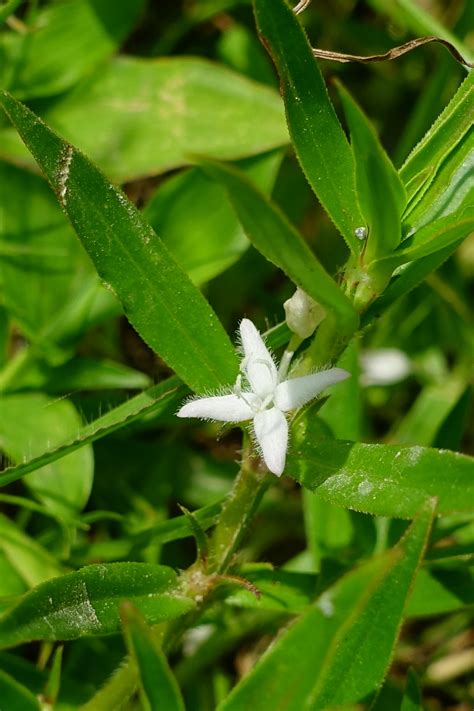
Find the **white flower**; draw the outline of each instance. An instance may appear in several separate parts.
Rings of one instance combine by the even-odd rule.
[[[240,324],[240,333],[244,356],[240,368],[248,384],[248,388],[242,388],[242,375],[238,376],[235,386],[230,394],[193,399],[184,404],[176,415],[180,417],[195,417],[232,423],[253,420],[253,429],[264,461],[269,470],[279,477],[284,471],[288,441],[288,426],[285,413],[300,407],[314,398],[327,387],[345,379],[351,374],[341,368],[333,368],[310,375],[284,380],[286,374],[278,371],[272,355],[267,348],[259,332],[250,320],[244,318]]]

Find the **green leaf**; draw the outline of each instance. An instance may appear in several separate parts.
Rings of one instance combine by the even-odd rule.
[[[471,128],[474,108],[474,74],[470,72],[451,101],[409,156],[405,163],[400,170],[400,176],[404,183],[407,191],[409,210],[422,198],[436,175],[440,167],[457,145]]]
[[[65,333],[71,321],[68,311],[72,302],[87,300],[88,309],[99,287],[98,278],[84,250],[79,243],[46,182],[40,177],[0,162],[0,185],[8,185],[8,198],[2,206],[2,218],[0,232],[0,276],[3,302],[25,335],[34,343],[45,349],[46,333],[51,338],[53,328],[56,342]]]
[[[218,319],[202,295],[176,263],[160,240],[134,207],[90,162],[86,157],[56,135],[28,109],[5,92],[0,99],[8,115],[48,178],[102,279],[118,296],[131,323],[143,338],[177,373],[192,389],[199,392],[233,382],[237,373],[237,360],[235,352]]]
[[[121,610],[125,636],[129,651],[136,661],[139,671],[141,689],[150,711],[184,711],[185,707],[179,688],[170,668],[166,657],[151,630],[135,607],[129,603],[123,603]]]
[[[235,711],[245,708],[266,711],[269,698],[273,707],[282,711],[299,711],[303,708],[320,709],[368,700],[381,684],[388,668],[402,618],[404,604],[425,548],[433,515],[432,503],[424,506],[405,536],[394,549],[381,558],[371,561],[344,577],[322,595],[317,602],[274,642],[249,674],[235,688],[226,701],[219,707],[219,711]]]
[[[40,361],[33,361],[15,378],[15,382],[10,384],[7,390],[42,389],[50,393],[68,393],[72,391],[102,389],[143,389],[150,385],[150,378],[143,373],[118,362],[110,360],[90,358],[81,355],[73,358],[62,365],[54,367]]]
[[[418,680],[413,670],[409,669],[408,671],[405,691],[400,709],[400,711],[423,711],[421,692]]]
[[[459,210],[452,214],[440,218],[428,223],[415,232],[412,236],[408,237],[392,255],[393,263],[400,264],[421,259],[441,250],[457,245],[474,230],[474,208],[470,206],[462,206]],[[384,259],[379,262],[383,264]]]
[[[145,6],[144,0],[116,0],[112,5],[106,0],[65,0],[43,8],[34,19],[33,24],[25,34],[12,30],[4,35],[0,47],[0,62],[5,67],[3,85],[21,99],[46,96],[56,94],[69,88],[115,51],[135,25]]]
[[[406,265],[392,280],[382,295],[373,302],[364,314],[361,320],[362,327],[366,326],[376,317],[382,314],[396,301],[419,285],[430,273],[436,271],[449,257],[455,250],[462,240],[462,237],[459,240],[439,250]]]
[[[36,541],[25,533],[12,521],[0,513],[0,548],[15,571],[27,587],[32,587],[64,573],[64,569],[51,554],[47,551]]]
[[[298,19],[284,0],[254,0],[257,27],[276,64],[280,77],[290,133],[299,161],[313,190],[354,253],[359,254],[360,246],[354,231],[363,224],[356,196],[352,153],[328,95],[327,90],[305,34]]]
[[[376,515],[405,518],[411,518],[427,498],[439,497],[439,514],[458,512],[469,512],[474,510],[474,459],[455,452],[433,449],[417,446],[404,448],[393,445],[366,444],[329,439],[315,442],[302,425],[290,450],[285,472],[310,490],[317,490],[321,498],[336,505]]]
[[[347,547],[351,542],[354,536],[354,530],[349,511],[339,506],[335,506],[322,499],[317,490],[313,492],[306,489],[303,492],[303,506],[307,546],[311,553],[313,563],[316,570],[320,570],[322,558],[326,555],[333,554],[339,549]]]
[[[339,630],[328,653],[315,690],[311,698],[311,708],[318,709],[328,706],[363,701],[381,686],[389,666],[402,621],[404,607],[426,547],[434,515],[435,502],[431,501],[424,505],[408,530],[395,549],[397,555],[391,568],[379,583],[357,607]]]
[[[41,711],[40,705],[36,697],[26,688],[2,670],[0,670],[0,696],[2,707],[6,711],[9,709],[20,711]]]
[[[193,168],[172,177],[162,184],[145,207],[144,215],[172,253],[178,263],[188,274],[194,283],[199,285],[215,277],[236,262],[249,247],[249,243],[223,188],[208,177],[199,168]],[[272,153],[241,161],[240,166],[247,176],[266,193],[273,187],[282,156],[281,151],[273,151]]]
[[[120,626],[119,607],[122,600],[131,600],[151,624],[173,619],[191,610],[194,602],[177,591],[178,579],[176,574],[170,567],[141,563],[114,563],[105,565],[92,565],[43,583],[29,592],[9,611],[0,618],[0,647],[4,648],[35,640],[54,641],[74,639],[84,636],[103,635],[118,631]]]
[[[389,438],[389,442],[404,445],[419,445],[432,446],[435,442],[437,433],[466,390],[466,381],[459,375],[455,373],[445,378],[442,382],[428,385],[424,387],[411,408],[398,425]]]
[[[41,394],[24,394],[0,397],[0,445],[12,460],[19,463],[39,455],[44,451],[45,445],[51,448],[70,438],[75,438],[82,425],[80,418],[73,405],[65,400],[53,400]],[[58,462],[44,467],[29,475],[25,482],[38,499],[60,518],[67,519],[84,508],[88,500],[93,483],[94,465],[92,447],[88,445]]]
[[[0,487],[17,480],[41,467],[56,461],[82,447],[130,424],[148,414],[154,413],[158,415],[167,411],[174,406],[186,395],[187,391],[182,385],[177,378],[174,377],[154,386],[125,402],[77,431],[76,435],[63,442],[53,451],[43,450],[41,454],[13,467],[7,467],[0,475]]]
[[[119,183],[164,172],[189,163],[189,154],[196,153],[224,160],[233,160],[256,155],[289,143],[281,99],[274,90],[209,61],[188,57],[174,57],[162,59],[150,59],[121,56],[112,60],[70,92],[44,107],[41,118],[92,159],[114,182]],[[0,132],[1,156],[18,164],[31,166],[31,160],[6,129]]]
[[[416,231],[448,215],[461,213],[464,206],[467,213],[472,212],[474,200],[474,126],[465,134],[451,150],[443,161],[420,200],[415,203],[406,214],[404,218],[405,223],[410,226],[410,232]]]
[[[294,283],[299,286],[323,306],[336,314],[340,323],[349,328],[356,328],[358,317],[349,300],[318,261],[301,236],[276,205],[269,200],[239,172],[236,168],[208,161],[200,161],[205,171],[225,186],[234,209],[249,239],[262,254],[291,278]]]
[[[457,565],[450,564],[445,566],[435,567],[431,569],[424,568],[419,571],[406,610],[408,616],[416,618],[440,615],[472,607],[474,606],[474,571],[468,567],[464,569]]]
[[[368,231],[368,235],[364,252],[364,260],[368,263],[377,258],[391,253],[399,244],[401,237],[401,216],[406,206],[406,196],[404,187],[397,172],[381,144],[373,127],[363,112],[345,88],[339,83],[338,87],[351,135],[351,144],[354,156],[357,197]]]

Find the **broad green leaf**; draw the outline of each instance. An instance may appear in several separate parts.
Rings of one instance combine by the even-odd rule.
[[[117,295],[129,320],[143,338],[177,373],[194,390],[201,391],[234,382],[237,372],[237,359],[233,348],[218,319],[202,295],[178,266],[164,245],[134,207],[85,156],[55,134],[29,110],[5,92],[1,99],[6,112],[48,178],[102,279]]]
[[[19,711],[42,711],[38,699],[25,687],[18,682],[12,677],[2,670],[0,670],[0,692],[1,708],[8,711],[9,709]]]
[[[137,22],[145,6],[144,0],[137,0],[131,3],[127,0],[117,0],[112,4],[106,0],[65,0],[48,6],[38,13],[25,34],[12,30],[4,35],[0,47],[0,61],[5,68],[3,74],[3,85],[21,99],[28,99],[56,94],[69,88],[115,51]]]
[[[458,564],[448,564],[450,565],[421,569],[418,574],[406,610],[408,617],[426,617],[440,615],[455,611],[474,607],[474,571],[467,566],[462,567]]]
[[[64,570],[51,554],[46,551],[40,544],[21,530],[14,522],[9,520],[6,516],[0,514],[0,548],[15,571],[27,587],[31,587],[62,574]]]
[[[327,439],[318,441],[311,437],[310,432],[301,424],[301,429],[296,432],[289,454],[285,472],[309,489],[317,491],[322,499],[339,506],[376,515],[405,518],[412,517],[428,497],[439,497],[439,514],[474,511],[474,459],[452,451],[431,449],[419,446],[405,448],[393,445],[367,444]]]
[[[24,477],[27,474],[59,460],[70,453],[117,430],[126,426],[148,414],[152,413],[156,415],[167,411],[174,406],[185,396],[187,391],[177,379],[173,377],[159,384],[152,387],[118,406],[109,412],[77,430],[76,435],[61,443],[56,449],[51,450],[45,449],[37,456],[23,463],[5,469],[0,475],[0,487]]]
[[[363,224],[356,197],[353,160],[350,148],[329,97],[317,63],[313,55],[307,38],[297,18],[284,0],[254,0],[257,27],[276,64],[280,77],[290,134],[300,163],[313,190],[354,253],[359,254],[360,246],[354,231]]]
[[[238,217],[249,239],[262,254],[291,278],[294,283],[299,286],[325,308],[336,314],[342,327],[355,327],[358,319],[350,301],[318,261],[301,236],[275,204],[270,201],[235,168],[204,160],[201,164],[207,173],[224,185]]]
[[[73,405],[65,400],[51,400],[46,396],[37,394],[7,395],[0,398],[0,446],[12,460],[18,463],[34,457],[43,452],[45,446],[54,447],[69,437],[75,437],[82,423]],[[67,519],[72,514],[83,509],[90,495],[94,474],[94,461],[91,447],[87,446],[58,462],[47,466],[30,475],[24,482],[44,504],[59,517]]]
[[[152,711],[184,711],[185,707],[178,685],[170,668],[167,659],[151,629],[145,622],[142,616],[133,605],[125,603],[121,609],[124,632],[130,654],[135,659],[139,672],[141,691],[145,698],[147,707]]]
[[[373,695],[382,682],[389,665],[402,618],[404,605],[426,544],[434,509],[431,504],[425,506],[404,537],[394,549],[381,558],[371,561],[338,581],[335,586],[324,592],[314,605],[280,636],[257,663],[255,667],[235,688],[226,701],[219,707],[219,711],[235,711],[245,708],[266,711],[268,699],[272,698],[272,707],[284,711],[299,711],[303,708],[318,709],[359,702]]]
[[[0,447],[13,461],[19,464],[23,461],[34,458],[42,453],[45,447],[53,448],[69,438],[76,438],[82,424],[79,416],[72,403],[65,400],[52,400],[43,394],[6,395],[0,398]],[[73,514],[83,509],[88,500],[93,482],[94,467],[92,447],[88,445],[77,452],[71,454],[60,461],[46,466],[29,475],[25,482],[37,498],[59,517],[67,519]]]
[[[176,57],[161,59],[143,59],[122,56],[110,61],[103,69],[80,83],[77,87],[43,108],[41,118],[69,142],[85,153],[113,180],[118,183],[164,172],[189,163],[189,154],[196,153],[224,160],[232,160],[260,154],[289,142],[281,100],[273,89],[256,83],[219,65],[198,58]],[[13,162],[31,167],[31,159],[16,145],[7,129],[0,132],[0,155]]]
[[[113,563],[105,565],[92,565],[75,572],[55,578],[39,585],[29,592],[10,610],[0,618],[0,647],[4,648],[35,640],[55,641],[74,639],[84,636],[103,635],[118,631],[120,627],[119,610],[121,602],[128,599],[141,611],[150,623],[157,623],[175,618],[191,610],[194,605],[192,600],[184,596],[177,590],[178,580],[176,573],[170,567],[141,563]]]
[[[451,101],[409,156],[400,170],[400,176],[406,187],[410,210],[419,201],[428,188],[442,164],[469,130],[472,124],[472,116],[474,109],[474,73],[470,72]]]
[[[25,335],[32,341],[41,345],[56,323],[63,321],[63,328],[56,328],[56,340],[66,331],[68,323],[68,307],[71,302],[86,299],[89,305],[98,287],[98,280],[91,263],[76,237],[47,184],[43,179],[4,163],[0,162],[0,185],[8,187],[8,199],[2,204],[2,217],[0,233],[0,278],[3,302]]]
[[[247,250],[249,243],[223,188],[204,174],[200,169],[194,168],[172,177],[160,186],[145,207],[144,215],[171,252],[180,266],[186,271],[194,283],[199,285],[215,277],[233,264]],[[267,194],[273,187],[282,156],[280,151],[274,151],[269,154],[241,161],[240,166],[249,178]]]
[[[354,157],[357,197],[368,233],[364,253],[364,260],[368,263],[377,258],[391,253],[399,244],[401,237],[401,227],[400,220],[406,204],[405,190],[397,172],[381,144],[371,123],[346,89],[340,84],[338,87],[351,135],[351,144]]]

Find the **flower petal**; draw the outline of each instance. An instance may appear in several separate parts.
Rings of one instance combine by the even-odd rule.
[[[245,357],[243,364],[246,375],[253,392],[263,398],[274,391],[278,381],[278,372],[271,354],[267,348],[261,335],[252,322],[248,319],[243,319],[240,324],[240,329],[241,339]]]
[[[262,452],[263,459],[270,472],[278,476],[282,474],[285,466],[286,454],[288,442],[288,425],[285,417],[281,411],[276,408],[272,408],[256,414],[253,423],[255,435]]]
[[[251,419],[254,414],[249,404],[235,394],[221,396],[215,396],[191,400],[184,404],[176,414],[180,418],[189,417],[194,417],[219,421],[232,422],[239,422]],[[244,394],[247,399],[251,398],[252,394]]]
[[[343,369],[339,368],[334,368],[306,376],[286,380],[278,385],[275,394],[275,403],[278,408],[285,412],[300,407],[311,400],[328,387],[349,377],[350,373]]]

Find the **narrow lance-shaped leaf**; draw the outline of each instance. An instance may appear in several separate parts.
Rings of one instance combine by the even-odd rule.
[[[159,384],[154,386],[125,402],[78,430],[73,437],[62,442],[55,449],[47,450],[28,460],[15,466],[9,467],[0,474],[0,486],[4,486],[23,477],[27,474],[58,460],[70,453],[117,430],[126,426],[152,412],[156,416],[169,410],[170,407],[174,406],[183,398],[187,391],[175,376]]]
[[[374,695],[382,683],[390,663],[394,647],[403,619],[403,611],[413,582],[420,566],[432,525],[436,500],[429,500],[422,508],[405,535],[393,551],[397,553],[393,565],[377,586],[370,590],[365,600],[361,601],[351,615],[339,629],[328,652],[316,688],[311,697],[310,707],[313,711],[331,706],[364,701]]]
[[[474,109],[474,72],[471,71],[466,78],[451,101],[422,139],[413,150],[400,170],[400,176],[406,187],[410,206],[420,199],[429,186],[441,164],[470,128],[472,124],[472,117]]]
[[[139,670],[140,684],[141,690],[151,711],[184,711],[185,707],[178,685],[168,664],[166,657],[152,632],[137,609],[131,603],[123,603],[121,613],[126,641],[129,651],[135,659]]]
[[[3,107],[47,177],[102,278],[118,296],[131,323],[143,338],[177,373],[192,389],[198,392],[232,382],[237,375],[237,359],[230,341],[213,311],[202,295],[176,263],[160,240],[134,207],[85,156],[59,137],[32,112],[4,91],[0,96]]]
[[[76,572],[52,579],[39,585],[26,594],[17,605],[0,618],[0,648],[13,646],[34,640],[56,641],[74,639],[84,636],[103,635],[118,631],[120,627],[119,606],[125,600],[131,600],[152,624],[173,619],[194,608],[194,601],[178,592],[178,577],[170,567],[143,563],[113,563],[86,567]]]
[[[420,199],[410,206],[404,216],[404,222],[410,233],[423,227],[447,215],[454,214],[464,206],[472,210],[474,202],[474,122],[471,129],[464,134],[451,149],[442,162]]]
[[[360,252],[360,246],[354,231],[363,224],[356,196],[354,177],[354,167],[351,150],[328,95],[326,87],[306,36],[297,18],[284,0],[253,0],[258,29],[276,64],[280,77],[290,133],[298,158],[309,182],[315,193],[354,253]]]
[[[402,264],[424,258],[442,250],[452,248],[469,235],[474,229],[474,205],[470,206],[463,206],[454,213],[440,218],[423,226],[407,239],[390,255],[379,260],[374,264],[374,268],[383,267],[388,264],[393,268]]]
[[[396,275],[382,295],[372,303],[364,314],[361,320],[362,327],[369,324],[375,317],[385,312],[391,304],[395,302],[404,295],[408,293],[422,282],[428,274],[435,271],[444,263],[455,250],[463,238],[458,239],[458,240],[439,250],[408,264],[401,273]]]
[[[319,442],[306,435],[303,425],[301,431],[295,432],[285,471],[310,490],[317,490],[321,498],[336,505],[376,515],[405,518],[412,517],[428,497],[438,497],[440,514],[474,511],[474,459],[452,451],[431,449],[426,447],[399,447],[392,445],[367,444],[327,439]]]
[[[382,146],[372,126],[366,116],[343,86],[339,85],[339,91],[350,130],[355,169],[357,196],[368,230],[368,235],[364,253],[364,261],[368,263],[380,256],[391,253],[399,244],[401,237],[401,216],[406,204],[405,190],[397,172]]]
[[[236,168],[210,161],[201,161],[201,165],[206,172],[225,187],[239,219],[249,239],[262,254],[291,278],[293,282],[328,310],[336,314],[341,327],[347,326],[353,328],[357,327],[358,317],[351,303],[328,273],[324,269],[296,229],[291,224],[278,207],[266,197],[240,172]]]
[[[433,516],[433,503],[427,501],[409,530],[396,547],[380,558],[370,561],[344,577],[322,595],[299,620],[281,635],[257,663],[255,667],[236,687],[220,707],[218,711],[239,711],[243,708],[251,708],[255,711],[267,711],[269,697],[278,711],[300,711],[305,708],[315,711],[335,705],[339,706],[363,701],[373,695],[382,682],[387,671],[402,619],[404,605],[425,548]]]

